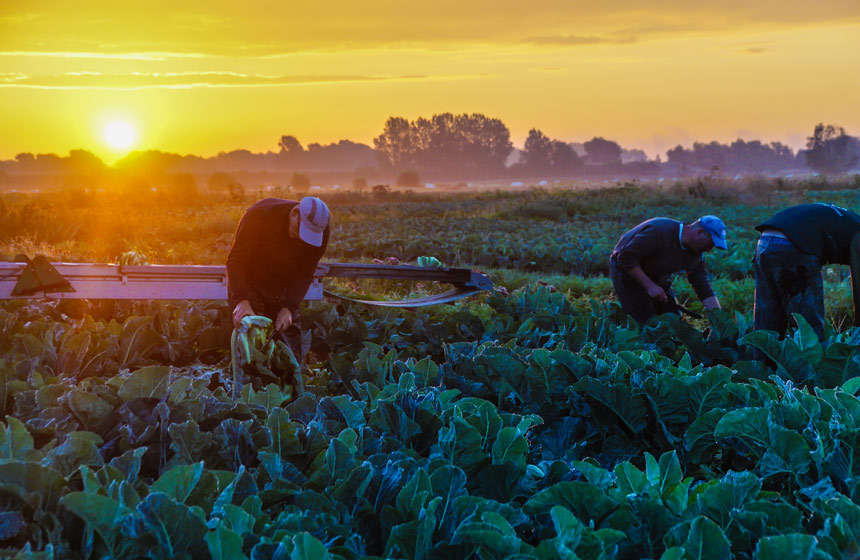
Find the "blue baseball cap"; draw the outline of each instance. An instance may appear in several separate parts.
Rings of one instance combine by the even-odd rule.
[[[700,218],[699,222],[702,226],[711,236],[715,247],[722,249],[727,249],[727,244],[726,239],[727,229],[723,221],[715,215],[707,215]]]
[[[321,199],[314,197],[306,197],[301,200],[299,205],[300,217],[299,237],[303,241],[313,246],[318,247],[322,246],[324,232],[329,223],[330,217],[330,213],[328,207]]]

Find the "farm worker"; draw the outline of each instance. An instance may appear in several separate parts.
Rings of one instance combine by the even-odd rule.
[[[726,249],[726,226],[720,218],[707,214],[694,223],[685,223],[675,220],[661,217],[649,219],[623,234],[610,256],[610,273],[614,288],[623,310],[642,325],[655,315],[669,312],[680,313],[671,287],[671,275],[682,270],[686,271],[687,277],[706,309],[720,308],[720,303],[712,288],[705,266],[703,255],[714,247]]]
[[[792,313],[799,313],[809,323],[821,340],[824,335],[824,302],[821,269],[822,264],[850,264],[854,305],[854,325],[858,326],[858,272],[860,268],[860,214],[831,204],[813,203],[799,205],[782,210],[756,227],[761,233],[754,260],[755,282],[754,327],[758,329],[773,330],[784,336]]]
[[[302,337],[299,306],[311,284],[317,264],[325,252],[329,237],[330,212],[326,204],[317,197],[305,197],[300,202],[274,198],[262,199],[248,208],[240,220],[227,260],[228,294],[234,328],[238,326],[242,318],[249,315],[263,315],[273,320],[276,335],[289,346],[298,361],[302,361],[301,344]]]

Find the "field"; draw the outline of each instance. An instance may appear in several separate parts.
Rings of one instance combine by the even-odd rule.
[[[413,311],[381,310],[334,302],[308,303],[303,310],[307,369],[302,397],[256,374],[265,356],[257,355],[235,380],[231,366],[229,310],[224,302],[5,302],[0,311],[0,558],[253,558],[666,558],[858,558],[860,550],[860,330],[849,327],[853,316],[847,268],[824,269],[829,330],[821,343],[804,322],[783,341],[768,332],[752,332],[754,226],[781,207],[816,200],[860,208],[856,179],[843,182],[762,180],[739,182],[703,180],[658,185],[620,184],[602,190],[532,189],[439,195],[413,192],[326,194],[334,216],[328,261],[413,263],[421,256],[485,271],[497,289],[457,304]],[[116,193],[62,190],[52,193],[0,194],[0,260],[43,252],[54,260],[114,263],[133,250],[154,264],[223,264],[239,217],[250,202],[271,193]],[[693,322],[671,317],[641,328],[622,314],[607,278],[608,254],[623,231],[654,215],[693,221],[702,214],[717,214],[728,224],[730,249],[706,256],[723,309]],[[344,293],[390,298],[440,289],[412,282],[339,281],[330,287]],[[681,304],[702,311],[684,278],[674,282]],[[772,358],[768,362],[752,360],[756,347]]]

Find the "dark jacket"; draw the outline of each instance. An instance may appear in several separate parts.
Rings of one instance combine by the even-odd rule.
[[[300,203],[296,201],[268,198],[259,201],[248,208],[239,223],[227,261],[228,291],[231,309],[244,300],[249,300],[253,306],[262,304],[273,313],[284,307],[295,313],[312,282],[315,269],[326,249],[329,236],[329,227],[325,229],[322,247],[314,247],[300,240],[289,237],[289,216],[291,209]],[[254,308],[256,313],[267,314],[265,310]]]
[[[775,229],[781,232],[803,253],[816,256],[820,259],[822,264],[849,264],[849,251],[853,238],[860,230],[860,215],[851,211],[831,204],[819,203],[797,205],[781,211],[755,228],[760,231],[767,229]]]
[[[651,280],[663,287],[667,287],[671,281],[670,275],[684,269],[690,283],[701,300],[714,296],[703,258],[703,253],[683,248],[680,242],[680,230],[682,222],[666,218],[652,218],[627,231],[616,244],[612,257],[620,269],[626,273],[638,265]]]

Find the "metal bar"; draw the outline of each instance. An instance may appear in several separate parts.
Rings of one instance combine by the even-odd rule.
[[[84,299],[199,299],[208,300],[227,299],[226,266],[177,265],[118,265],[83,263],[52,263],[54,267],[74,288],[75,292],[38,292],[21,298]],[[450,283],[459,288],[490,289],[493,282],[485,275],[465,269],[362,264],[320,263],[316,270],[314,280],[304,300],[319,300],[323,298],[322,277],[371,278],[405,280],[437,281]],[[0,299],[18,299],[10,294],[27,263],[0,262]]]

